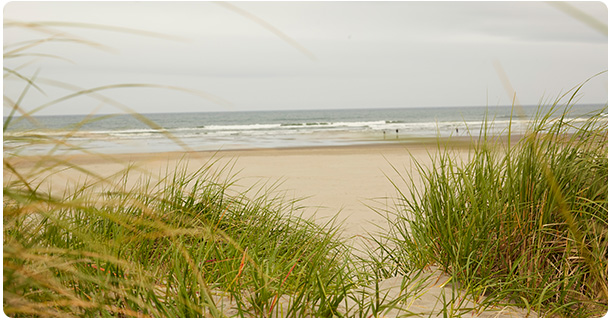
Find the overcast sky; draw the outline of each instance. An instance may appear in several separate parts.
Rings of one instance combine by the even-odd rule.
[[[56,32],[56,38],[84,39],[105,45],[101,49],[70,41],[50,41],[20,52],[36,54],[4,59],[4,66],[17,69],[23,76],[32,77],[38,69],[38,83],[44,94],[31,88],[22,103],[23,108],[30,109],[68,93],[65,89],[58,90],[43,79],[51,79],[86,88],[115,84],[140,83],[177,86],[203,93],[207,98],[169,89],[131,88],[116,89],[100,92],[142,113],[153,112],[251,110],[511,105],[511,101],[493,62],[499,62],[522,104],[537,104],[541,101],[552,101],[560,94],[608,67],[608,36],[551,5],[541,2],[399,2],[232,2],[228,5],[209,2],[10,2],[4,6],[4,21],[65,21],[138,29],[170,36],[166,38],[106,29],[48,26],[42,28],[4,27],[5,53],[20,46],[5,47],[22,41],[45,38]],[[88,113],[97,108],[99,113],[120,112],[116,106],[105,106],[92,97],[81,97],[50,106],[37,114]],[[580,103],[606,103],[608,99],[608,76],[604,74],[590,81],[581,94]],[[571,5],[606,25],[608,9],[602,2],[572,2]],[[4,94],[16,100],[24,86],[23,82],[12,76],[4,79]],[[60,59],[37,54],[56,55]],[[34,63],[20,66],[35,58]]]

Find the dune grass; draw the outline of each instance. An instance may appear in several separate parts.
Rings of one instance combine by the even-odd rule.
[[[583,124],[567,120],[572,100],[577,92],[576,88],[567,103],[561,105],[561,98],[550,107],[541,106],[524,136],[515,138],[509,130],[506,136],[489,136],[488,131],[493,122],[485,122],[466,160],[462,159],[449,144],[440,146],[433,165],[427,168],[414,160],[423,181],[423,189],[399,189],[400,196],[396,206],[397,218],[391,225],[390,241],[378,241],[385,260],[391,261],[400,274],[435,264],[451,276],[453,282],[467,292],[470,299],[486,306],[516,305],[545,316],[587,317],[604,315],[607,311],[608,275],[608,129],[605,111],[580,116],[587,119]],[[409,186],[415,186],[414,177],[407,172],[400,175]],[[451,310],[449,303],[444,310]]]
[[[334,225],[320,226],[292,214],[299,210],[295,202],[270,197],[267,191],[254,198],[247,198],[242,194],[230,196],[227,191],[231,183],[227,181],[220,183],[211,170],[212,162],[193,174],[180,167],[156,182],[146,177],[131,187],[128,183],[132,171],[126,170],[122,178],[85,184],[64,196],[59,197],[45,191],[33,189],[27,180],[14,180],[4,186],[4,310],[7,315],[17,317],[106,317],[129,316],[171,317],[234,316],[310,316],[327,317],[341,315],[336,309],[354,283],[349,267],[348,250],[335,235],[337,229]]]

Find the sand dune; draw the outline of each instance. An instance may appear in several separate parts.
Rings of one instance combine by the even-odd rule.
[[[235,179],[236,183],[230,188],[237,193],[250,189],[248,193],[255,194],[258,188],[264,189],[274,186],[274,193],[290,198],[305,198],[298,203],[305,207],[302,212],[304,217],[312,217],[321,224],[335,217],[342,227],[342,236],[354,246],[354,252],[363,251],[371,243],[368,234],[384,233],[384,225],[389,222],[376,212],[389,213],[391,222],[391,210],[397,195],[395,184],[402,189],[408,184],[402,179],[408,171],[418,180],[417,172],[413,166],[413,158],[425,165],[433,161],[437,144],[406,144],[375,144],[354,146],[220,151],[222,152],[203,152],[148,154],[124,154],[112,155],[107,158],[85,155],[66,156],[71,164],[80,166],[88,171],[105,176],[119,172],[128,164],[142,172],[163,176],[168,169],[173,170],[179,162],[187,165],[187,171],[194,171],[203,165],[216,161],[211,169],[219,169],[228,164],[232,170],[222,169],[222,175]],[[433,266],[408,284],[418,284],[418,295],[408,302],[403,303],[383,316],[392,317],[400,315],[427,316],[440,316],[441,306],[439,299],[443,294],[460,293],[458,285],[450,283],[448,277]],[[84,181],[86,175],[80,170],[72,168],[56,173],[52,180],[53,191],[59,191],[72,183]],[[504,308],[475,310],[464,316],[495,317],[527,317],[526,311]],[[388,301],[401,293],[401,284],[405,281],[403,277],[395,277],[383,281],[379,288]],[[36,169],[35,157],[25,157],[19,163],[19,167]],[[455,151],[463,158],[467,157],[468,149],[462,148]],[[465,302],[462,307],[473,308],[477,306],[472,302]],[[373,289],[363,288],[363,295],[371,295]],[[129,179],[134,183],[139,177],[133,174]],[[4,180],[12,179],[5,169]]]

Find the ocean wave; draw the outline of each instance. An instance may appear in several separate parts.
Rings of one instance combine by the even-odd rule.
[[[211,131],[240,130],[262,130],[275,129],[306,128],[320,128],[325,129],[329,128],[362,127],[367,127],[384,124],[386,121],[361,121],[357,122],[304,122],[300,123],[296,122],[284,123],[257,124],[237,125],[208,125],[203,127],[203,129]]]
[[[281,127],[281,124],[273,123],[275,124],[263,124],[255,123],[257,124],[234,125],[207,125],[203,127],[203,129],[215,131],[232,130],[247,130],[266,129],[270,129],[277,128]]]
[[[315,126],[331,126],[332,124],[333,123],[325,122],[308,122],[304,123],[283,123],[282,122],[281,127],[296,127]]]
[[[395,137],[429,137],[471,134],[477,136],[481,127],[485,125],[483,116],[462,115],[446,109],[424,115],[406,110],[384,114],[349,111],[335,112],[328,114],[324,112],[309,112],[305,115],[298,114],[264,113],[243,116],[228,114],[223,118],[199,118],[194,115],[170,114],[167,118],[154,120],[159,124],[163,124],[166,128],[149,128],[140,123],[119,122],[110,124],[101,123],[87,129],[73,130],[68,126],[64,125],[49,129],[8,130],[4,132],[4,148],[15,149],[22,148],[35,153],[38,147],[28,146],[28,139],[44,142],[45,137],[51,138],[48,142],[52,145],[54,140],[67,140],[70,144],[87,146],[97,150],[116,150],[124,147],[130,150],[147,147],[165,150],[176,148],[170,137],[180,139],[188,145],[198,149],[218,148],[232,146],[260,146],[330,145],[345,144],[356,141],[380,140]],[[503,116],[488,119],[487,127],[491,133],[505,133],[511,123],[513,133],[520,133],[530,125],[531,120],[514,117],[512,120]],[[589,119],[584,116],[568,117],[564,120],[573,122],[577,127]],[[607,112],[600,116],[600,121],[607,121]]]
[[[438,129],[459,128],[479,129],[485,121],[415,121],[411,122],[400,120],[376,120],[374,121],[302,122],[270,123],[214,125],[206,125],[187,127],[179,127],[168,129],[139,128],[131,129],[85,130],[44,130],[8,131],[4,133],[4,138],[43,137],[82,137],[86,138],[107,137],[125,138],[148,137],[161,137],[171,135],[181,137],[195,137],[201,135],[234,135],[239,132],[244,135],[253,134],[274,134],[305,133],[348,130],[349,131],[370,131],[399,130],[403,132],[434,131]],[[487,125],[498,128],[507,127],[511,122],[513,126],[526,126],[530,124],[531,120],[511,119],[506,120],[489,120]],[[572,118],[565,121],[584,122],[587,118]]]

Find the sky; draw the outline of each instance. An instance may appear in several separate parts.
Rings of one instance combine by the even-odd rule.
[[[220,111],[469,106],[511,105],[514,91],[520,104],[527,105],[552,102],[560,95],[608,68],[608,39],[606,34],[555,6],[544,2],[342,2],[71,2],[15,2],[4,4],[4,67],[34,81],[38,88],[30,87],[19,106],[40,115],[136,112],[142,113]],[[608,103],[608,77],[605,73],[589,81],[578,96],[580,103]],[[569,2],[570,6],[589,16],[589,22],[595,20],[607,25],[608,9],[603,2]],[[16,102],[27,84],[14,73],[3,80],[4,95]],[[79,90],[119,84],[146,84],[151,86],[111,88],[46,105],[52,101]],[[28,26],[6,22],[50,22],[65,23]],[[53,38],[16,52],[28,41]],[[4,115],[9,112],[5,102]]]

